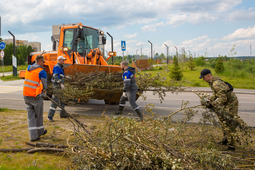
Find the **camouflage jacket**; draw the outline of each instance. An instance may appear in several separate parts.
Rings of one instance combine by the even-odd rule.
[[[230,106],[234,104],[234,103],[238,103],[238,100],[234,92],[233,91],[229,91],[230,89],[228,85],[218,77],[213,77],[212,81],[210,82],[209,83],[210,86],[213,92],[213,94],[209,99],[211,103],[214,107],[221,106],[225,107],[226,106]]]

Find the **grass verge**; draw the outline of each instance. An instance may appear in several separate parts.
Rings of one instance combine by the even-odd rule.
[[[94,135],[95,142],[100,142],[88,151],[83,153],[82,157],[68,153],[61,154],[57,153],[48,153],[40,152],[33,154],[27,154],[26,152],[18,153],[0,153],[0,169],[27,169],[31,170],[44,169],[75,169],[83,167],[84,163],[79,161],[82,158],[86,159],[94,155],[99,158],[98,151],[105,149],[107,154],[110,154],[109,147],[107,140],[111,141],[115,139],[114,134],[119,135],[119,131],[136,143],[131,145],[127,143],[133,150],[136,145],[141,146],[138,141],[146,139],[150,140],[153,139],[170,141],[171,147],[181,154],[189,153],[186,159],[190,156],[201,169],[207,169],[211,167],[219,166],[227,168],[228,164],[236,168],[247,166],[255,167],[249,163],[255,159],[249,156],[254,156],[254,144],[248,148],[240,147],[234,152],[221,152],[222,147],[216,144],[221,138],[221,129],[215,126],[196,124],[173,124],[167,128],[169,138],[165,139],[157,139],[156,137],[161,134],[165,137],[167,129],[160,127],[164,124],[158,120],[153,121],[148,119],[143,123],[136,122],[130,118],[120,117],[116,119],[112,119],[108,117],[90,117],[78,115],[73,115],[77,119],[87,125],[87,129]],[[22,148],[29,147],[24,143],[29,141],[27,122],[27,115],[26,111],[17,111],[4,108],[0,110],[1,114],[0,119],[0,148]],[[82,143],[80,139],[76,137],[73,131],[73,125],[66,119],[61,119],[55,116],[55,122],[49,122],[46,118],[48,113],[44,113],[44,125],[48,132],[45,136],[41,137],[40,142],[65,145],[69,144],[86,145],[86,147],[78,147],[78,149],[89,149],[87,142]],[[126,148],[117,138],[113,141],[119,141],[113,146],[119,146],[123,149]],[[127,147],[126,154],[131,154],[131,150]],[[155,143],[146,143],[155,147]],[[96,163],[93,158],[90,163]],[[177,164],[171,159],[173,165]],[[101,154],[106,160],[105,154]],[[143,139],[138,137],[142,135]],[[87,140],[81,136],[83,140]],[[134,151],[142,151],[138,149]],[[145,136],[142,134],[148,134]],[[254,134],[252,134],[254,139]]]
[[[221,78],[223,80],[228,82],[233,85],[234,88],[247,89],[255,89],[254,82],[255,82],[255,78],[254,76],[242,77],[244,78],[238,77],[234,77],[217,74],[215,73],[213,68],[207,67],[196,67],[194,71],[190,71],[187,66],[183,66],[182,70],[183,76],[182,81],[176,83],[179,85],[181,85],[187,87],[209,87],[208,84],[201,79],[199,79],[200,74],[201,70],[205,69],[206,68],[210,69],[212,72],[213,76],[217,76]],[[171,80],[169,75],[170,73],[170,71],[169,71],[172,66],[173,65],[169,65],[168,67],[165,65],[161,65],[163,66],[158,66],[153,68],[153,69],[146,71],[140,72],[141,74],[146,73],[150,73],[153,75],[157,74],[157,73],[161,74],[162,77],[166,77],[167,78],[167,82],[171,82],[173,80]]]
[[[4,81],[10,81],[14,80],[18,80],[21,78],[18,76],[9,75],[7,76],[1,76],[0,79]]]

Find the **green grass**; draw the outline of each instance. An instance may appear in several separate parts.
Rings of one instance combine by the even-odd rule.
[[[230,76],[226,75],[216,74],[213,68],[205,66],[204,67],[198,66],[200,67],[196,67],[194,71],[190,71],[187,66],[183,66],[182,69],[183,76],[182,81],[181,81],[176,84],[181,85],[187,87],[209,87],[208,84],[201,79],[199,79],[200,74],[201,70],[205,69],[206,68],[210,69],[212,72],[213,76],[217,76],[221,78],[223,80],[228,82],[233,85],[234,88],[247,89],[255,89],[255,83],[254,85],[255,80],[255,76],[249,75],[251,76],[244,76],[243,78],[239,77]],[[145,73],[150,73],[153,75],[160,73],[162,77],[166,77],[168,82],[169,82],[173,81],[171,80],[169,75],[170,73],[169,71],[172,66],[172,64],[170,65],[168,65],[168,67],[165,65],[155,67],[148,71],[139,72],[142,74]]]
[[[0,108],[0,112],[6,112],[10,110],[7,108]]]
[[[28,170],[39,170],[44,169],[48,170],[63,169],[74,169],[72,165],[71,157],[66,154],[60,153],[38,152],[33,154],[27,154],[26,152],[14,153],[4,153],[0,152],[0,170],[19,170],[23,169]],[[27,125],[27,115],[26,111],[17,111],[9,109],[2,108],[0,109],[1,113],[0,120],[1,124],[0,129],[0,148],[6,148],[4,149],[15,148],[23,148],[30,147],[24,143],[29,141],[29,137]],[[66,129],[62,128],[66,126],[72,129],[72,125],[67,123],[69,123],[67,119],[61,119],[56,118],[57,121],[53,123],[58,125],[60,128],[54,130],[54,125],[46,120],[47,113],[44,113],[44,125],[49,133],[42,137],[40,142],[57,144],[66,145],[66,141],[67,137],[71,136],[70,140],[72,143],[72,136],[70,135],[72,132]],[[57,143],[54,139],[58,139]]]
[[[18,80],[21,78],[17,75],[18,76],[9,75],[7,76],[1,76],[0,79],[4,81],[10,81],[14,80]]]
[[[7,65],[9,66],[4,66],[4,72],[12,72],[13,70],[13,66],[11,65]],[[21,66],[17,66],[17,67],[18,72],[20,70],[26,70],[27,69],[27,65],[19,65]],[[3,72],[3,69],[1,65],[0,70],[0,72]]]

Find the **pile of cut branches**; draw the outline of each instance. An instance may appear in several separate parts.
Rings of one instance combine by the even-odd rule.
[[[78,99],[83,101],[87,101],[93,94],[95,92],[94,89],[104,89],[108,90],[121,91],[123,90],[123,86],[122,73],[114,73],[96,72],[91,73],[75,73],[77,74],[67,76],[65,82],[65,89],[54,89],[59,98],[65,103],[71,103],[70,99]],[[139,91],[153,91],[154,95],[158,94],[160,101],[164,100],[166,90],[167,91],[176,91],[180,89],[180,88],[173,85],[164,86],[166,79],[158,74],[154,76],[148,73],[143,74],[137,73],[136,81]]]
[[[187,124],[184,122],[174,123],[169,119],[164,120],[152,118],[146,119],[146,121],[142,123],[130,118],[118,117],[111,118],[109,117],[105,117],[105,122],[100,125],[93,127],[90,134],[76,131],[76,141],[75,150],[70,151],[70,153],[74,159],[74,163],[81,169],[232,169],[237,167],[237,161],[242,162],[244,149],[240,147],[232,156],[232,152],[225,152],[223,146],[216,144],[220,139],[219,132],[221,129],[212,125],[200,124]],[[254,166],[252,158],[255,156],[254,149],[247,147],[246,152],[250,154],[246,156],[246,166]]]

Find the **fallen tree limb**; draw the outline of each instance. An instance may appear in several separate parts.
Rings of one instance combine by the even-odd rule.
[[[68,117],[68,121],[69,119],[71,122],[70,118],[74,120],[77,124],[78,125],[83,128],[84,131],[90,135],[89,131],[85,128],[88,127],[86,125],[82,123],[73,116],[66,111],[61,105],[53,100],[53,99],[46,95],[46,99],[47,98],[56,105],[62,110],[63,110]]]
[[[31,149],[26,152],[30,154],[37,152],[46,152],[44,151],[49,152],[64,152],[65,150],[65,149],[51,148],[33,148],[35,149]]]
[[[8,149],[0,149],[0,152],[8,153],[9,152],[20,152],[27,151],[32,149],[34,148],[29,147],[31,148],[22,148]]]
[[[34,147],[42,147],[57,148],[63,148],[64,149],[69,147],[65,145],[59,145],[47,143],[39,142],[36,143],[26,142],[26,144]]]

